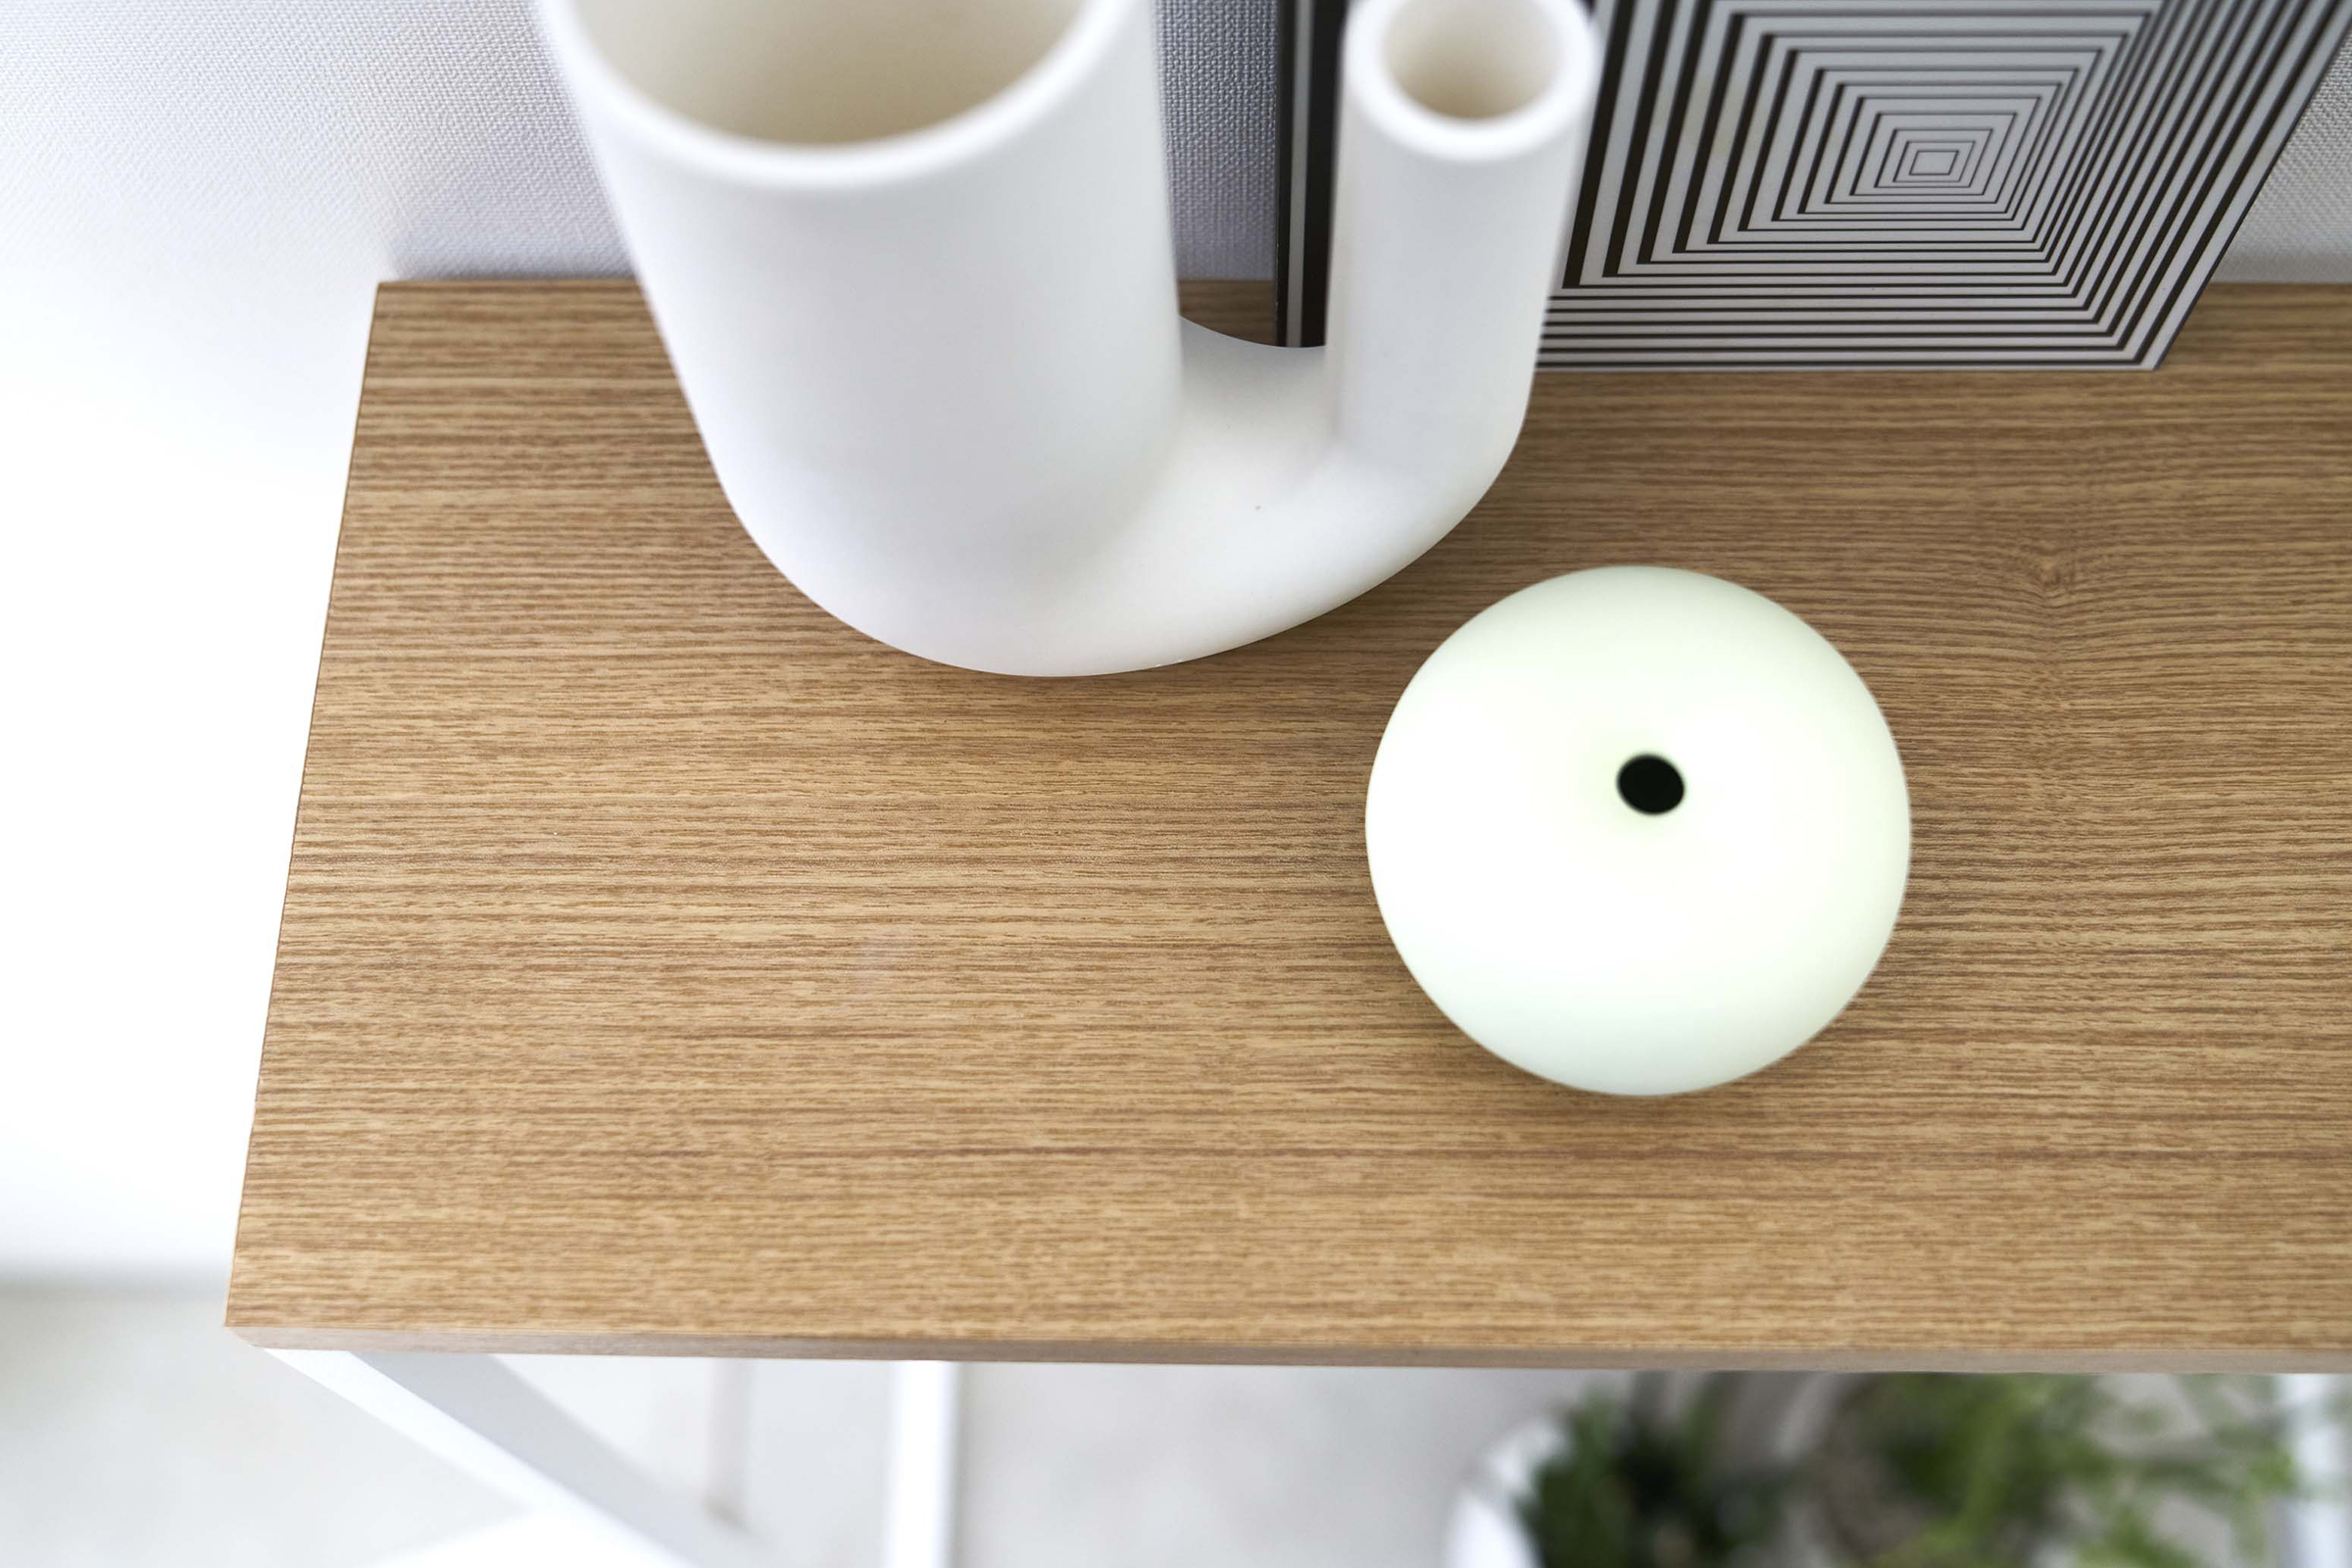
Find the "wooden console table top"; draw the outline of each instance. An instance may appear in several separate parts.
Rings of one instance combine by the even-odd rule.
[[[395,284],[378,297],[302,795],[227,1315],[247,1339],[278,1347],[1469,1363],[2148,1367],[2352,1365],[2352,289],[2215,287],[2161,372],[1544,375],[1514,465],[1462,528],[1383,589],[1286,636],[1196,664],[1086,682],[1018,681],[921,664],[831,622],[765,564],[723,503],[634,287],[603,283]],[[1880,972],[1824,1037],[1759,1077],[1690,1099],[1609,1101],[1528,1078],[1462,1040],[1418,993],[1385,939],[1362,861],[1361,791],[1385,716],[1419,661],[1477,609],[1549,574],[1626,561],[1708,570],[1776,597],[1839,645],[1878,693],[1910,768],[1917,848],[1906,910]],[[1197,302],[1225,320],[1255,303],[1226,288]]]

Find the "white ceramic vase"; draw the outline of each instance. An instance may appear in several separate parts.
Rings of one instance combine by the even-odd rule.
[[[726,496],[760,548],[811,600],[878,640],[945,663],[1038,676],[1114,671],[1191,659],[1268,635],[1359,595],[1427,550],[1478,501],[1509,454],[1520,426],[1595,85],[1595,44],[1576,0],[1361,0],[1348,23],[1328,349],[1268,349],[1179,320],[1149,0],[541,0],[542,28],[581,119],[650,305]]]

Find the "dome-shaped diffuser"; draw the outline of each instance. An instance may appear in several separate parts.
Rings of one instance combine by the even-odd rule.
[[[1530,1072],[1580,1088],[1644,1096],[1701,1089],[1758,1070],[1812,1038],[1854,997],[1886,949],[1903,896],[1909,858],[1909,797],[1893,739],[1868,689],[1838,652],[1795,615],[1756,594],[1709,576],[1658,567],[1607,567],[1559,577],[1516,593],[1472,618],[1431,655],[1398,701],[1376,757],[1366,803],[1366,843],[1379,907],[1405,964],[1441,1010],[1482,1046]]]

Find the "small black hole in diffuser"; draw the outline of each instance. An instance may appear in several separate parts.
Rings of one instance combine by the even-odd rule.
[[[1684,799],[1685,785],[1681,773],[1671,762],[1660,757],[1645,754],[1632,759],[1623,765],[1617,775],[1618,792],[1627,805],[1645,814],[1662,814],[1675,808]]]

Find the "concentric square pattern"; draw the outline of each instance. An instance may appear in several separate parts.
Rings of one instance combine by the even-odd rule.
[[[2352,0],[1986,0],[1943,4],[1894,0],[1596,0],[1606,67],[1561,290],[1549,312],[1545,367],[2154,366],[2227,244],[2352,17]]]

